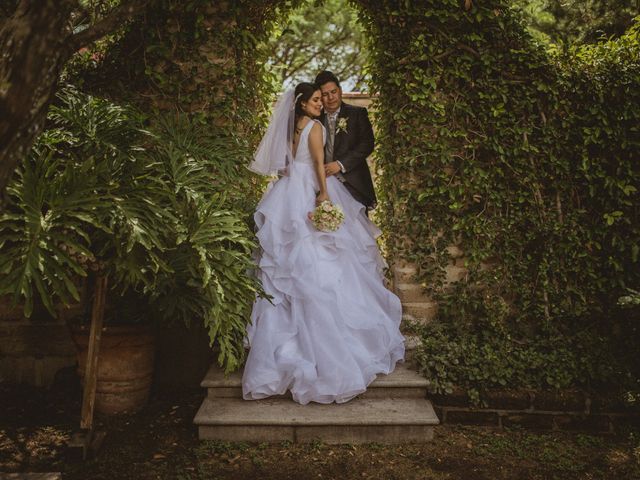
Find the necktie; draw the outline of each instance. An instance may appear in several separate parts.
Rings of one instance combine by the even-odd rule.
[[[335,133],[336,115],[332,114],[328,114],[328,133],[329,135],[327,143],[326,152],[326,157],[325,162],[327,163],[333,161],[333,152]]]

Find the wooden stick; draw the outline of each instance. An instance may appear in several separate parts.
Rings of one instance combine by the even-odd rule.
[[[98,360],[99,354],[104,315],[105,301],[107,289],[107,276],[100,275],[96,277],[92,310],[91,323],[86,364],[85,369],[83,400],[81,414],[81,421],[80,425],[81,429],[86,429],[91,430],[93,422],[93,414],[94,410],[97,381]]]

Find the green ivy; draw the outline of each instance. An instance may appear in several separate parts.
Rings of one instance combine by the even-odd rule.
[[[612,308],[624,288],[640,285],[638,262],[640,227],[638,220],[640,165],[640,42],[638,25],[618,40],[549,53],[531,38],[517,12],[505,1],[472,2],[424,0],[412,2],[389,1],[381,2],[358,1],[372,52],[371,73],[375,92],[379,95],[376,111],[381,215],[391,259],[413,262],[419,268],[417,279],[440,306],[437,320],[449,334],[426,334],[422,368],[444,385],[452,377],[466,385],[481,384],[466,355],[481,357],[485,345],[497,361],[482,364],[486,375],[512,385],[517,377],[507,372],[512,341],[521,342],[532,367],[552,378],[549,387],[583,383],[595,376],[583,369],[571,369],[562,357],[586,351],[588,336],[573,336],[572,327],[595,323],[606,338],[612,322]],[[453,261],[446,247],[453,245],[462,248],[467,277],[452,287],[445,282],[445,268]],[[540,344],[558,356],[535,360]],[[436,371],[424,362],[438,357]]]
[[[425,332],[426,358],[463,342],[481,346],[491,338],[523,345],[532,361],[545,343],[552,351],[587,352],[585,335],[575,336],[576,331],[590,331],[610,340],[615,302],[623,291],[640,285],[638,209],[640,82],[638,26],[616,41],[549,53],[532,39],[518,14],[507,0],[470,1],[456,0],[353,0],[368,35],[372,84],[379,98],[376,110],[380,212],[390,260],[412,262],[419,268],[417,279],[439,304],[438,322],[448,334],[435,337],[448,345],[437,345]],[[247,146],[256,145],[275,88],[264,67],[268,55],[260,48],[274,21],[297,5],[297,1],[231,2],[155,0],[146,15],[139,19],[105,55],[104,67],[114,66],[113,85],[101,86],[131,97],[146,110],[183,111],[197,124],[217,127],[217,134]],[[537,376],[549,371],[553,387],[599,377],[583,368],[554,373],[542,362],[534,361]],[[457,244],[464,252],[465,279],[452,286],[445,283],[446,268],[452,261],[447,247]],[[497,379],[514,379],[499,372],[507,363],[508,351],[494,344],[496,361],[485,365]],[[262,186],[242,170],[238,177],[254,186],[255,199]],[[441,368],[454,370],[453,356],[444,355]],[[478,383],[460,369],[455,381]]]
[[[496,330],[489,325],[474,332],[461,332],[450,324],[440,323],[418,328],[422,342],[415,354],[421,372],[429,380],[429,392],[440,394],[452,393],[454,387],[464,387],[472,402],[482,404],[485,392],[492,389],[521,388],[538,390],[580,388],[591,391],[605,392],[623,398],[637,395],[640,390],[640,382],[637,371],[629,370],[640,361],[636,347],[639,338],[638,319],[634,317],[633,321],[624,322],[616,333],[598,330],[594,325],[576,326],[576,331],[554,336],[537,335],[530,338],[525,342],[512,337],[508,332]]]
[[[154,284],[147,288],[149,304],[145,309],[164,318],[203,322],[213,343],[219,347],[220,361],[229,370],[237,368],[244,355],[243,339],[255,296],[259,289],[251,275],[250,253],[256,242],[251,230],[253,211],[265,184],[245,167],[265,125],[268,111],[278,88],[266,68],[269,52],[264,41],[275,22],[299,2],[215,2],[208,0],[155,0],[149,4],[147,12],[102,45],[100,52],[83,52],[68,70],[68,78],[88,91],[134,105],[149,115],[149,129],[158,140],[148,147],[149,159],[167,169],[163,181],[171,188],[170,209],[179,220],[173,231],[171,254],[166,257],[166,268],[156,275]]]

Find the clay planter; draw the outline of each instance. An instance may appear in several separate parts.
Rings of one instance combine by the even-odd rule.
[[[155,345],[154,336],[149,325],[129,325],[127,326],[107,326],[103,328],[98,359],[98,366],[95,411],[101,413],[110,415],[135,412],[146,406],[152,381]],[[88,349],[89,325],[74,326],[72,330],[74,341],[78,350],[78,372],[83,382]]]
[[[81,315],[85,308],[86,304],[84,283],[78,285],[81,295],[81,301],[68,306],[59,303],[55,304],[56,317],[53,317],[46,309],[37,296],[34,300],[34,305],[30,320],[24,317],[24,304],[20,302],[13,306],[13,299],[11,295],[0,295],[0,321],[27,321],[35,319],[39,320],[52,321],[60,320],[65,321]]]
[[[23,320],[23,308],[24,308],[22,304],[18,304],[14,306],[12,303],[11,296],[5,295],[0,297],[0,321],[14,321]]]

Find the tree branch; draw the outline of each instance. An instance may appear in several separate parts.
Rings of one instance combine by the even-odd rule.
[[[324,55],[329,53],[335,46],[340,44],[347,39],[348,39],[349,35],[346,31],[343,35],[338,34],[331,37],[331,41],[326,43],[320,48],[311,51],[309,55],[296,65],[292,63],[290,65],[290,71],[296,72],[302,69],[310,62],[315,58],[319,58]]]
[[[106,16],[95,24],[80,32],[69,37],[66,43],[69,50],[73,52],[101,38],[117,29],[118,25],[141,13],[151,0],[131,0],[116,8]]]

